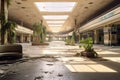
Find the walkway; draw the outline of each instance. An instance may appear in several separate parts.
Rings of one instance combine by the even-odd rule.
[[[23,48],[25,57],[30,57],[31,59],[27,61],[23,61],[12,64],[5,75],[3,75],[3,76],[0,80],[120,80],[120,52],[119,47],[109,47],[101,45],[100,46],[96,45],[94,47],[98,54],[104,58],[100,59],[102,58],[94,59],[90,59],[82,57],[75,57],[74,55],[78,52],[82,51],[84,49],[79,49],[79,47],[77,46],[72,46],[64,45],[64,42],[54,41],[55,42],[50,42],[50,45],[48,46],[32,46],[27,44],[23,44]],[[37,57],[39,58],[36,58]]]

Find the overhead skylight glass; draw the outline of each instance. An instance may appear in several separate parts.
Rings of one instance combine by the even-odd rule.
[[[54,27],[61,27],[63,25],[59,24],[52,24],[54,25],[49,25],[47,26]]]
[[[52,20],[62,20],[60,19],[66,20],[68,17],[68,15],[47,15],[42,17],[45,19]]]
[[[76,2],[36,2],[34,3],[41,12],[71,12],[75,6],[76,4]]]
[[[58,23],[62,24],[66,21],[47,21],[48,24],[54,24],[54,23],[58,24]]]
[[[46,23],[49,25],[63,25],[63,22],[62,24],[60,23]]]

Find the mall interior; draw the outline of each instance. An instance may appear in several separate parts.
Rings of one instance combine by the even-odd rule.
[[[0,80],[120,80],[120,0],[0,0],[0,43]],[[91,58],[84,56],[76,55],[85,49],[81,47],[79,47],[80,41],[88,38],[92,38],[93,44],[93,48],[98,55],[98,58]],[[3,32],[6,26],[4,26],[4,22],[9,22],[7,21],[15,22],[17,27],[15,27],[15,32],[14,43],[9,43],[9,39],[1,33]],[[44,39],[45,44],[39,44],[39,39],[40,35],[36,37],[35,35],[34,28],[34,23],[40,23],[45,26],[46,32],[46,36]],[[69,45],[65,43],[69,38],[73,38],[73,34],[75,31],[75,40],[74,45]],[[10,56],[20,58],[20,59],[11,60]],[[7,60],[5,59],[7,56]],[[9,35],[10,33],[6,34]]]

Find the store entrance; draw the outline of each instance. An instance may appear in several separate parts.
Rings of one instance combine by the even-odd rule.
[[[97,38],[99,38],[98,41],[99,39],[98,44],[104,44],[104,34],[103,29],[99,29],[98,32],[99,37]]]
[[[118,25],[117,26],[117,45],[120,45],[120,24]]]

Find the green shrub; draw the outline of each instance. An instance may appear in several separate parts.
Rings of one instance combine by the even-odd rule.
[[[93,50],[93,40],[90,36],[90,38],[85,38],[87,39],[80,40],[80,43],[83,43],[83,48],[84,46],[85,51],[90,52],[94,51]],[[81,46],[82,45],[78,46],[81,47]]]

